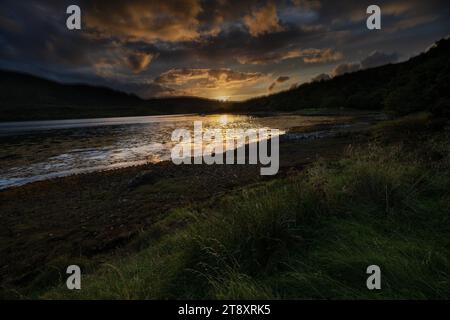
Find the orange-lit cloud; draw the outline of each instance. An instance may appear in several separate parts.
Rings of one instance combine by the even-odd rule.
[[[331,75],[334,77],[348,73],[350,73],[358,71],[361,69],[361,64],[357,62],[355,63],[349,63],[341,64],[336,67],[332,70]]]
[[[317,63],[328,62],[337,61],[343,59],[343,54],[341,53],[328,48],[329,49],[307,49],[302,51],[302,57],[305,63]]]
[[[155,41],[165,41],[170,42],[196,40],[199,36],[198,30],[199,22],[197,17],[202,10],[199,0],[155,1],[135,0],[133,1],[95,1],[85,9],[87,27],[95,34],[108,37],[124,37],[128,39],[140,40],[152,42]]]
[[[225,68],[219,69],[208,69],[173,69],[166,72],[157,77],[154,82],[159,85],[162,85],[173,89],[177,92],[183,92],[184,94],[195,95],[211,98],[219,96],[232,96],[237,93],[250,92],[254,94],[254,88],[259,82],[268,80],[268,76],[262,73],[256,72],[240,72]]]
[[[259,72],[251,73],[239,72],[223,68],[225,69],[172,69],[160,75],[155,81],[156,82],[161,84],[181,86],[189,83],[208,88],[230,88],[239,87],[260,80],[266,76]]]
[[[248,29],[250,34],[255,37],[263,34],[283,31],[283,28],[280,23],[277,13],[277,9],[275,3],[271,1],[269,1],[266,6],[255,10],[252,14],[246,15],[244,18],[244,22]]]
[[[244,55],[237,57],[238,62],[242,64],[260,64],[279,63],[285,60],[291,59],[300,58],[306,63],[321,63],[337,61],[343,59],[343,54],[330,48],[324,49],[309,48],[307,49],[298,49],[290,50],[283,52],[278,51],[276,52],[263,52],[258,55],[249,56]]]

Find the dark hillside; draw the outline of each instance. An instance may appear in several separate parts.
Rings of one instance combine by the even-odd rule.
[[[304,84],[295,89],[264,97],[248,100],[240,106],[241,110],[253,111],[251,110],[271,111],[276,110],[291,111],[309,108],[321,108],[338,107],[362,109],[385,110],[394,114],[405,114],[421,110],[428,110],[439,114],[448,113],[450,102],[450,39],[438,41],[435,46],[426,52],[403,63],[388,65],[339,76],[329,80]]]
[[[31,75],[8,71],[0,71],[0,121],[37,120],[100,117],[130,116],[181,113],[206,112],[223,108],[228,104],[201,98],[186,97],[143,100],[135,95],[125,93],[108,88],[79,84],[64,84],[36,77]]]

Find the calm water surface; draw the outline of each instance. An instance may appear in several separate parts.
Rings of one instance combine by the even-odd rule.
[[[193,131],[193,121],[202,121],[204,130],[208,128],[219,128],[225,130],[231,128],[253,129],[264,128],[279,129],[283,132],[293,127],[305,127],[337,121],[331,117],[313,117],[290,115],[283,115],[267,117],[258,117],[238,115],[176,115],[174,116],[155,116],[93,119],[42,121],[0,123],[0,189],[25,184],[30,182],[79,173],[111,169],[153,162],[153,163],[170,159],[170,151],[174,144],[171,140],[173,130],[183,128]]]

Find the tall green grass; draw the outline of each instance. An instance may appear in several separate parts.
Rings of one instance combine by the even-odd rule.
[[[82,279],[82,290],[73,293],[62,285],[43,294],[41,298],[176,299],[186,298],[213,299],[294,299],[300,298],[369,299],[387,298],[398,299],[411,298],[422,299],[450,297],[450,188],[448,131],[437,138],[429,138],[416,150],[397,144],[388,146],[372,145],[362,149],[348,149],[345,156],[338,162],[320,162],[299,175],[243,189],[200,206],[176,210],[141,236],[139,244],[142,248],[138,254],[109,264]],[[373,264],[379,265],[382,272],[382,290],[369,291],[366,287],[366,268]],[[430,161],[425,150],[441,154],[438,160]]]

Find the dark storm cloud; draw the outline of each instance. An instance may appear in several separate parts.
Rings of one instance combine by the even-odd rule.
[[[273,74],[284,74],[297,83],[310,80],[297,75],[338,74],[397,61],[400,55],[407,57],[419,52],[450,31],[450,6],[443,0],[380,0],[376,2],[382,9],[382,31],[370,33],[365,26],[366,9],[373,1],[359,0],[330,1],[326,0],[181,0],[175,1],[151,0],[39,0],[20,1],[2,0],[0,15],[0,67],[28,72],[63,81],[96,83],[144,95],[176,95],[190,90],[184,87],[182,92],[172,83],[161,83],[160,79],[171,70],[230,70],[229,74],[262,74],[249,88],[231,90],[226,82],[220,82],[227,94],[245,96],[263,94],[267,87],[277,81]],[[82,10],[82,31],[70,31],[65,28],[66,9],[69,4],[78,4]],[[194,84],[192,89],[201,94],[201,81]]]
[[[399,59],[399,55],[396,53],[386,53],[379,51],[375,51],[361,61],[361,68],[364,69],[372,68],[391,63],[397,62]]]
[[[7,58],[27,62],[33,62],[33,60],[37,60],[43,64],[49,64],[55,62],[61,64],[82,64],[86,62],[86,54],[84,47],[88,45],[85,39],[74,34],[70,36],[60,25],[65,23],[63,14],[58,14],[59,9],[63,10],[64,7],[58,8],[46,6],[41,6],[36,2],[18,2],[5,0],[2,4],[2,10],[0,14],[0,20],[2,25],[1,36],[8,45],[12,48],[14,54],[10,56],[2,50],[1,53],[2,58]],[[61,40],[65,38],[68,40],[62,45]],[[6,20],[7,28],[3,29]]]
[[[342,1],[320,0],[321,6],[317,9],[318,15],[317,23],[323,23],[328,21],[327,25],[331,28],[338,26],[343,26],[363,21],[367,18],[366,9],[369,5],[376,4],[382,9],[382,13],[385,21],[385,26],[389,28],[400,27],[408,24],[412,26],[422,20],[427,20],[417,18],[420,17],[439,16],[439,8],[448,10],[448,2],[444,0],[432,0],[428,1],[416,0],[379,0],[375,2],[368,0],[346,0]],[[391,19],[396,17],[400,19]]]
[[[137,52],[130,54],[127,58],[127,63],[131,70],[135,73],[139,73],[141,72],[150,64],[154,57],[152,54],[139,52]]]
[[[288,76],[280,76],[269,86],[268,91],[273,91],[275,87],[277,84],[286,82],[286,81],[290,80],[290,77]]]
[[[281,76],[277,78],[276,82],[281,83],[288,81],[290,78],[289,76]]]

